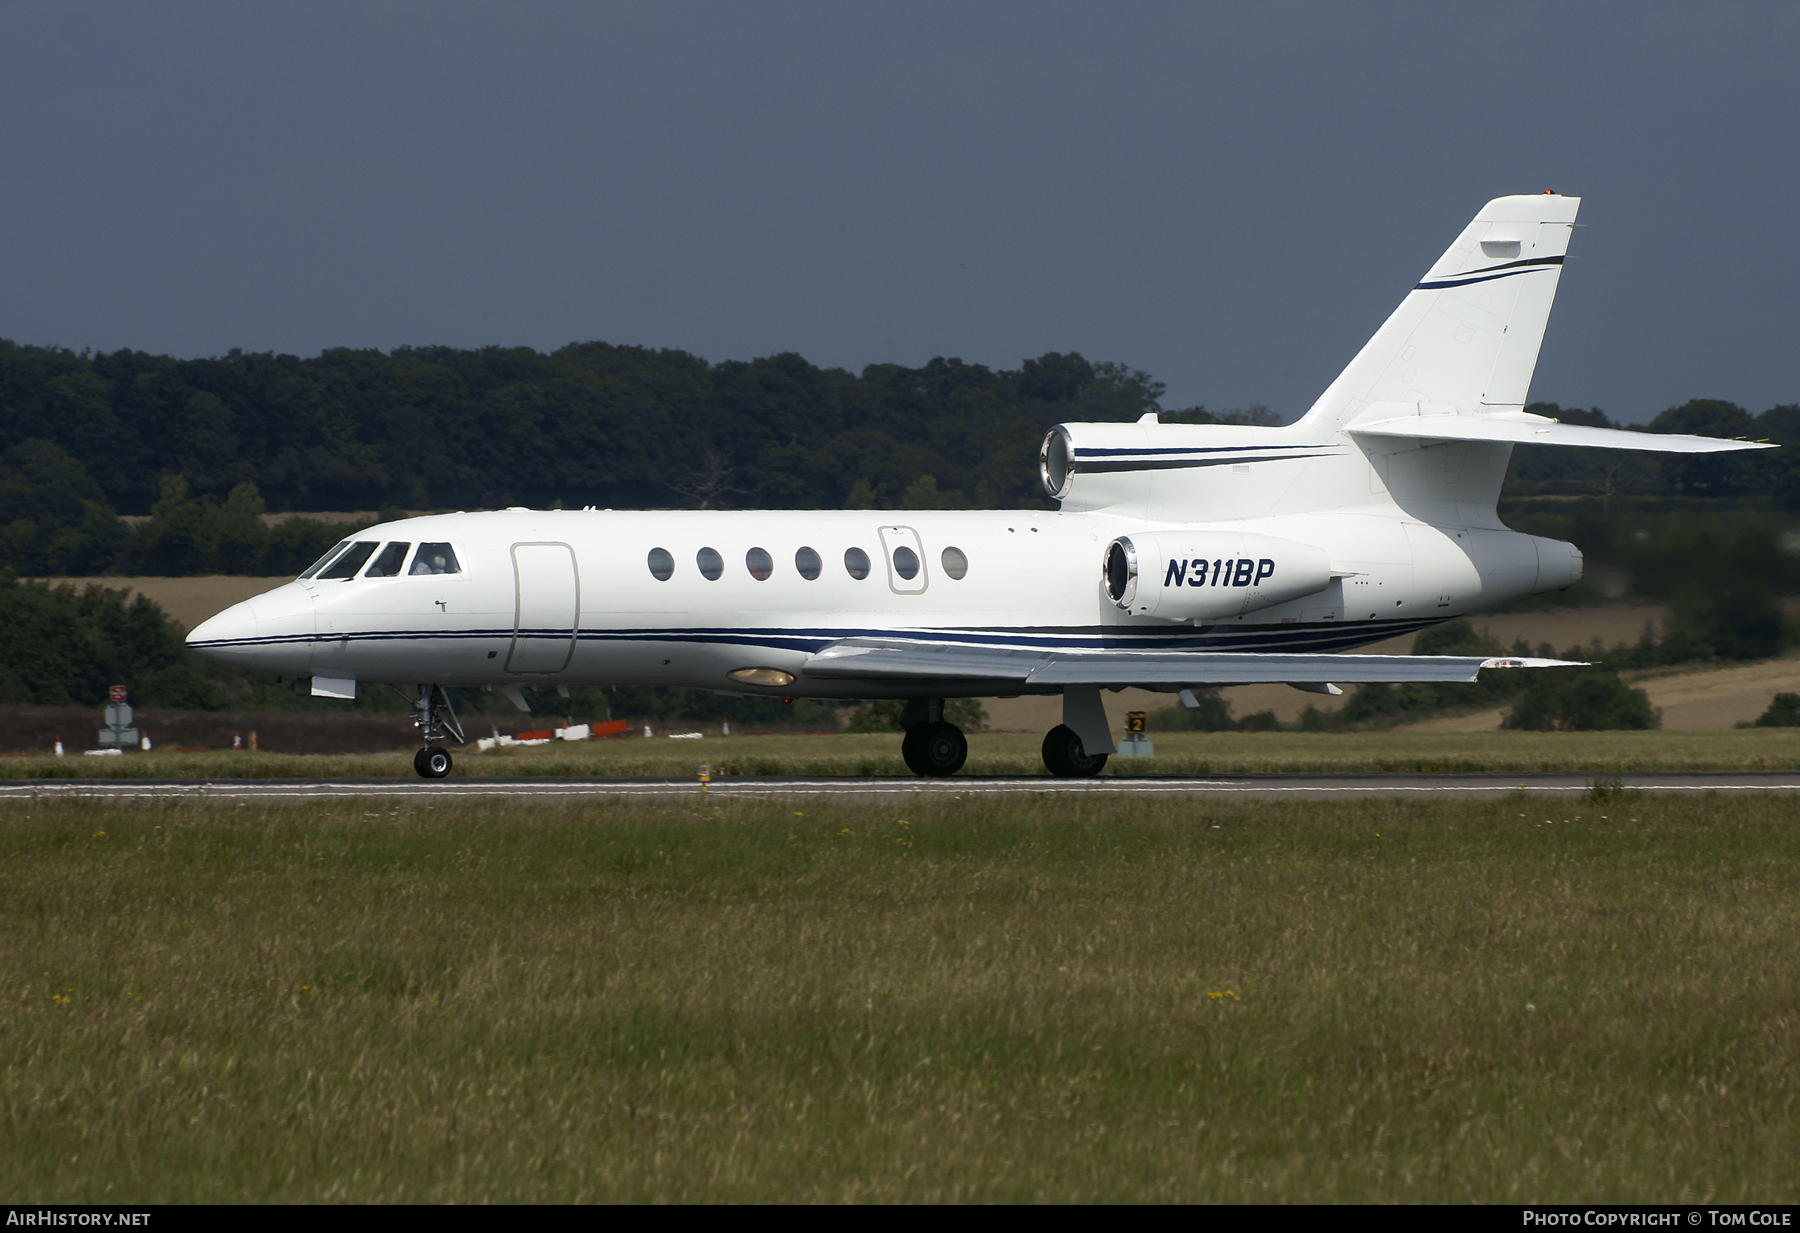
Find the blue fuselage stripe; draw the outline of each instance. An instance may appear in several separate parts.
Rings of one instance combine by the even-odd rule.
[[[985,629],[708,627],[613,629],[583,629],[576,636],[584,643],[680,643],[758,647],[814,653],[833,643],[852,638],[1016,648],[1049,651],[1142,650],[1167,651],[1231,650],[1254,651],[1314,645],[1337,650],[1412,632],[1440,622],[1440,617],[1349,622],[1318,622],[1260,626],[1234,626],[1195,631],[1181,626],[1165,630],[1136,630],[1102,626],[990,628]],[[569,640],[572,631],[558,629],[452,631],[426,630],[379,630],[208,641],[194,645],[198,649],[276,649],[340,643],[435,642],[477,640]]]

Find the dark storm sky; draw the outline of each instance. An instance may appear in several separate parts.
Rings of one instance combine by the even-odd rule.
[[[0,2],[0,336],[31,343],[200,355],[422,344],[559,346],[578,339],[684,348],[713,360],[795,351],[822,365],[919,364],[940,353],[1003,368],[1050,349],[1121,361],[1168,382],[1167,406],[1266,403],[1287,419],[1304,410],[1486,198],[1550,188],[1586,198],[1532,395],[1639,420],[1689,397],[1726,397],[1755,411],[1800,397],[1800,4],[678,4],[85,4]]]

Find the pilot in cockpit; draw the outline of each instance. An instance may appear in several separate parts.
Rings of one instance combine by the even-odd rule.
[[[409,575],[430,575],[453,574],[460,572],[455,555],[449,544],[441,543],[422,543],[409,571]]]

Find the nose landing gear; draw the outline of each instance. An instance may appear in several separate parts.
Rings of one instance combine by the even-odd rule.
[[[439,685],[420,685],[415,704],[413,722],[420,731],[423,747],[414,757],[415,768],[420,777],[437,779],[449,776],[453,763],[450,752],[435,742],[447,739],[466,745],[466,738],[446,691]]]

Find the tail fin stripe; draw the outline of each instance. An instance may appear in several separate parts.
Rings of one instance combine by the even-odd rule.
[[[1457,287],[1507,277],[1553,266],[1561,266],[1566,259],[1563,255],[1529,259],[1511,262],[1481,270],[1459,278],[1419,282],[1414,289],[1441,289]]]

